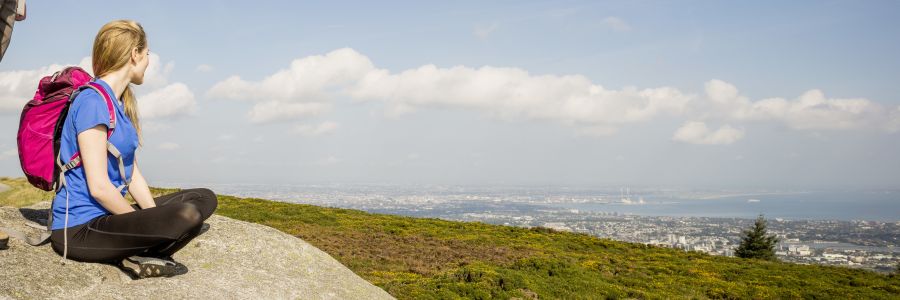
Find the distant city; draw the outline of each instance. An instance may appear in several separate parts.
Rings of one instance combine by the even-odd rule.
[[[221,194],[324,206],[357,209],[370,212],[525,227],[541,226],[563,231],[587,233],[602,238],[655,245],[718,255],[732,256],[742,231],[750,227],[758,214],[763,213],[768,221],[768,230],[781,238],[775,250],[779,260],[803,264],[817,264],[862,268],[884,273],[893,271],[900,259],[900,190],[867,191],[744,191],[653,189],[634,190],[628,187],[582,189],[559,187],[486,187],[363,185],[340,185],[198,184],[194,185],[155,183],[154,186],[175,187],[206,186]]]

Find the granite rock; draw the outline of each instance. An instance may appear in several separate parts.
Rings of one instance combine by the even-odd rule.
[[[10,239],[9,248],[0,252],[0,298],[91,298],[138,299],[181,298],[342,299],[394,299],[388,293],[364,280],[326,253],[300,239],[267,226],[240,221],[217,215],[206,220],[210,228],[173,256],[188,269],[186,273],[166,278],[152,278],[133,280],[116,266],[94,263],[82,263],[69,260],[63,264],[60,256],[47,244],[35,248],[17,239]],[[27,219],[38,220],[46,215],[47,201],[28,208],[0,207],[0,227],[8,227],[33,235],[39,235],[38,230],[24,225]]]

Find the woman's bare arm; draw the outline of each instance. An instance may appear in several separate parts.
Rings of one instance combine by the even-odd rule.
[[[96,199],[101,205],[113,214],[122,214],[134,211],[136,210],[129,205],[127,201],[116,188],[110,180],[107,171],[107,151],[106,142],[107,129],[106,125],[97,125],[78,134],[77,139],[80,150],[80,154],[90,195]]]
[[[129,184],[128,191],[142,209],[152,208],[156,206],[148,185],[145,179],[142,175],[139,169],[137,160],[135,156],[132,174],[131,183]]]

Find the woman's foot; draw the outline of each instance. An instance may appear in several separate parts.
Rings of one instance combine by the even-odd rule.
[[[177,274],[177,265],[172,259],[164,259],[152,257],[132,256],[122,260],[120,266],[131,274],[133,278],[165,277],[169,277]]]

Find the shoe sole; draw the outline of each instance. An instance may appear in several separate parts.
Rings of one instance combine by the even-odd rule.
[[[177,269],[175,264],[164,263],[160,264],[150,260],[142,261],[130,258],[122,260],[122,264],[133,272],[139,278],[164,277],[169,277],[176,274]]]

